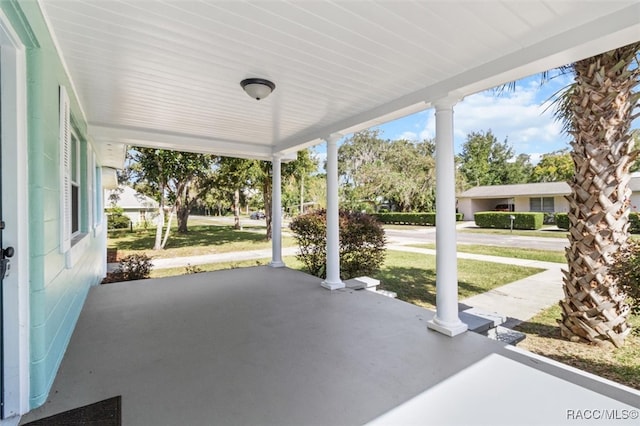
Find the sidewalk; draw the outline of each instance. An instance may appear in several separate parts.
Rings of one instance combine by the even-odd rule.
[[[506,328],[511,328],[520,323],[528,320],[542,310],[547,308],[558,302],[563,297],[562,282],[563,276],[562,269],[567,265],[559,263],[465,253],[457,252],[457,259],[467,259],[545,269],[545,271],[539,273],[475,296],[460,300],[460,304],[475,308],[488,313],[497,313],[502,316],[507,316],[507,321],[503,324]],[[391,250],[436,255],[436,250],[405,246],[401,244],[391,244],[386,247]]]

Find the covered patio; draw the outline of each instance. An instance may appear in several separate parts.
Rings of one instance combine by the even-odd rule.
[[[425,329],[434,312],[371,292],[346,289],[327,291],[320,286],[320,279],[286,268],[273,268],[266,266],[108,285],[92,288],[47,402],[23,418],[24,423],[115,396],[122,396],[122,425],[194,425],[217,424],[252,425],[343,425],[365,424],[498,425],[531,424],[544,425],[574,423],[578,410],[606,410],[611,420],[640,410],[639,393],[470,332],[451,338]]]
[[[331,1],[285,2],[12,0],[3,3],[0,21],[14,23],[10,39],[17,53],[10,58],[21,83],[16,97],[32,145],[45,133],[52,142],[37,160],[64,167],[57,135],[72,124],[86,139],[81,154],[92,150],[103,174],[123,166],[127,146],[140,146],[264,160],[272,162],[273,241],[271,266],[95,287],[99,264],[72,288],[70,277],[50,286],[60,268],[70,274],[85,265],[51,263],[39,250],[57,254],[58,248],[43,247],[63,217],[47,218],[48,232],[37,233],[45,221],[38,216],[19,235],[37,259],[31,276],[44,277],[35,289],[24,266],[13,274],[17,289],[6,296],[5,359],[8,425],[24,413],[23,423],[121,394],[124,425],[285,424],[556,424],[570,420],[569,411],[605,409],[616,415],[638,413],[640,394],[471,333],[458,314],[455,207],[454,118],[455,104],[466,96],[637,41],[640,30],[640,4],[635,0],[557,2]],[[430,108],[436,109],[437,308],[435,313],[369,292],[346,289],[340,275],[338,215],[338,143],[345,135]],[[285,268],[281,245],[281,165],[300,150],[318,144],[326,145],[327,225],[327,278],[322,280]],[[274,91],[258,100],[247,97],[239,83],[254,78]],[[46,198],[32,196],[44,213],[57,209],[63,194],[56,185]],[[27,193],[30,188],[26,166],[16,194]],[[28,173],[38,173],[40,163],[33,162]]]

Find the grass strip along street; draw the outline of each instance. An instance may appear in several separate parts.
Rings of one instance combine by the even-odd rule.
[[[533,249],[494,246],[484,245],[462,244],[457,244],[457,251],[459,252],[495,256],[502,257],[524,259],[560,263],[566,263],[566,259],[563,252]],[[435,249],[435,244],[411,244],[410,247],[431,249]]]

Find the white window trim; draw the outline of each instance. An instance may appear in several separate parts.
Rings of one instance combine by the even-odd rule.
[[[60,135],[59,139],[60,151],[60,193],[61,197],[60,208],[60,251],[65,254],[71,247],[72,208],[71,199],[71,168],[72,164],[71,151],[71,133],[70,110],[70,101],[66,90],[64,86],[60,86],[59,100],[60,104],[59,110],[60,128]]]
[[[87,171],[87,228],[88,232],[94,231],[95,227],[94,209],[95,191],[95,156],[91,144],[87,143],[87,165],[86,163]]]
[[[77,188],[77,210],[73,211],[73,197],[71,197],[70,207],[71,227],[71,246],[73,246],[74,242],[83,231],[82,226],[82,194],[83,187],[82,182],[81,168],[82,156],[81,141],[76,131],[71,127],[71,150],[75,151],[75,153],[71,152],[70,158],[71,162],[71,176],[70,183]],[[74,214],[77,222],[77,228],[74,232],[73,227]],[[72,162],[75,154],[76,162]],[[70,194],[74,194],[72,190]],[[75,180],[73,177],[75,174]]]
[[[5,421],[0,420],[1,425],[14,423],[15,419],[29,411],[30,377],[29,371],[30,357],[29,340],[30,320],[29,287],[29,253],[28,212],[28,195],[27,108],[26,54],[25,48],[17,34],[13,30],[6,15],[0,9],[0,63],[2,67],[0,82],[2,89],[0,95],[2,128],[2,159],[4,219],[8,225],[3,234],[4,245],[15,247],[16,251],[11,261],[11,274],[4,279],[4,372],[5,388],[13,391],[5,393],[4,408]]]

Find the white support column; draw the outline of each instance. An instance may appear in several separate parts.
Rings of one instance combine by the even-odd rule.
[[[272,260],[269,265],[272,267],[284,267],[285,265],[282,259],[282,220],[281,185],[281,154],[274,154],[272,158],[272,204],[271,213],[272,235]]]
[[[326,288],[332,290],[344,288],[345,286],[340,277],[339,238],[339,208],[338,185],[338,152],[337,141],[341,138],[341,134],[333,134],[326,138],[327,148],[327,174],[326,178],[327,182],[327,207],[326,211],[327,219],[327,228],[326,251],[327,255],[326,268],[326,278],[321,285]]]
[[[429,328],[449,336],[454,336],[467,331],[467,325],[459,319],[458,310],[458,288],[457,265],[456,231],[455,208],[456,202],[453,128],[453,107],[457,101],[446,99],[436,103],[436,239],[436,316],[427,324]]]

